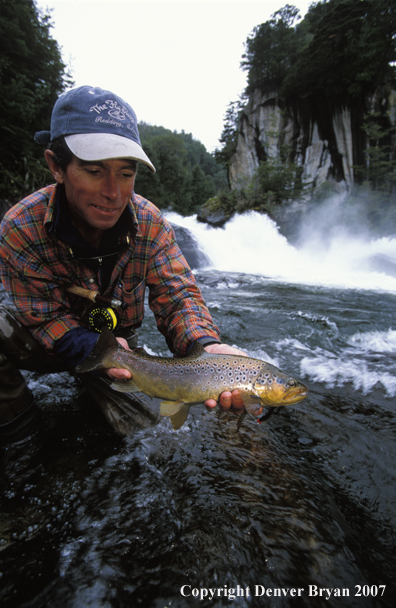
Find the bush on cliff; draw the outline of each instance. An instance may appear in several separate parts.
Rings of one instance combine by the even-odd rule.
[[[261,162],[251,179],[243,178],[239,180],[238,187],[232,190],[223,190],[215,197],[207,201],[200,210],[197,218],[213,225],[222,225],[235,213],[242,213],[248,210],[253,210],[267,213],[271,215],[278,206],[287,201],[301,199],[308,191],[310,184],[303,184],[301,177],[301,167],[287,159],[287,152],[284,148],[282,157],[270,158],[266,162]]]

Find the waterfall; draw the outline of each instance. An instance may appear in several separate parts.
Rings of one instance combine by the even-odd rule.
[[[278,226],[268,216],[254,212],[249,212],[234,216],[223,228],[215,228],[197,221],[196,216],[182,217],[175,213],[167,213],[165,217],[173,223],[185,227],[191,232],[211,262],[209,267],[220,271],[248,273],[265,277],[272,280],[311,285],[323,285],[331,287],[352,288],[396,292],[396,239],[390,237],[374,238],[352,235],[345,228],[326,234],[326,226],[323,231],[309,232],[309,236],[298,248],[290,244],[284,236],[280,234]]]

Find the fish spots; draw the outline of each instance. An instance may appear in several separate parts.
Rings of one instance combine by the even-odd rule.
[[[220,392],[231,391],[237,388],[268,403],[280,405],[283,398],[281,393],[286,393],[287,389],[296,385],[290,377],[271,365],[263,361],[240,356],[201,354],[197,356],[178,359],[169,357],[156,357],[149,355],[143,351],[135,352],[128,360],[130,367],[138,371],[137,375],[143,380],[144,376],[149,379],[150,390],[153,386],[153,395],[158,393],[161,398],[172,399],[179,399],[179,395],[187,395],[186,400],[192,402],[203,401],[209,398],[217,399]],[[125,354],[121,354],[121,361],[127,361]],[[134,372],[134,379],[139,387],[139,378],[135,378]]]

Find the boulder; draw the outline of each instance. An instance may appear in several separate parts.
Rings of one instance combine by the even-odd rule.
[[[202,206],[198,212],[197,216],[197,220],[201,222],[206,223],[214,227],[223,227],[225,223],[229,220],[232,215],[232,212],[223,207],[221,203],[220,198],[216,196],[210,199]]]
[[[197,241],[189,230],[173,223],[172,226],[175,232],[177,242],[191,269],[197,269],[210,266],[210,261],[207,255],[201,250]]]

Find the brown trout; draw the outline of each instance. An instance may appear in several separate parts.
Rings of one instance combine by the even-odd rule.
[[[247,412],[257,418],[262,406],[278,407],[297,403],[307,396],[308,390],[306,386],[274,366],[261,360],[242,356],[207,353],[197,341],[190,355],[184,358],[172,358],[151,356],[142,348],[137,348],[131,351],[122,348],[109,329],[104,328],[92,352],[75,370],[80,373],[107,368],[126,368],[133,374],[131,380],[114,381],[111,386],[116,390],[123,392],[142,392],[151,397],[162,399],[160,410],[161,416],[169,416],[175,431],[185,423],[191,405],[201,403],[208,399],[218,400],[220,394],[225,391],[239,390]],[[240,417],[239,428],[245,413]],[[259,420],[269,417],[268,414]]]

